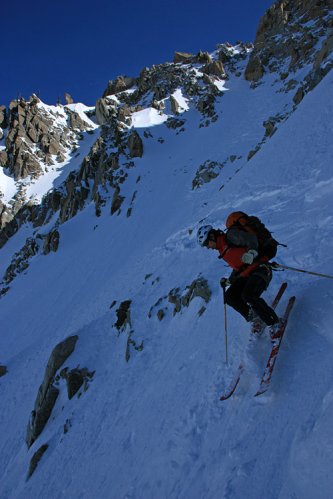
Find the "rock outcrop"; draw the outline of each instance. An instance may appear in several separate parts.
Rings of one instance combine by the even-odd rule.
[[[162,320],[168,311],[170,304],[173,306],[172,314],[174,316],[181,311],[184,307],[188,307],[194,298],[199,297],[207,304],[211,298],[211,291],[209,287],[208,282],[205,278],[200,276],[194,280],[191,284],[182,289],[178,287],[171,290],[167,295],[160,298],[150,309],[147,316],[150,318],[155,314],[159,320]],[[201,315],[206,310],[205,306],[202,306],[197,314]]]
[[[54,377],[56,373],[66,360],[73,352],[79,336],[71,336],[57,345],[53,350],[50,356],[45,372],[43,381],[39,389],[33,410],[27,428],[26,442],[29,448],[42,432],[51,414],[59,393],[59,389],[54,386]]]
[[[35,178],[43,174],[46,167],[62,161],[66,151],[72,151],[76,146],[79,138],[78,133],[91,127],[81,119],[77,113],[61,106],[53,107],[42,105],[38,97],[33,95],[28,102],[23,99],[10,102],[7,119],[8,131],[5,142],[6,150],[1,152],[0,159],[0,166],[7,168],[16,180],[22,179],[30,176]]]
[[[29,237],[26,241],[24,245],[19,252],[15,253],[10,264],[5,273],[3,281],[3,284],[7,285],[19,274],[25,271],[29,266],[30,261],[32,257],[38,254],[40,247],[40,242],[33,237]]]
[[[7,113],[6,106],[2,105],[0,107],[0,128],[4,129],[7,128]]]
[[[0,377],[1,377],[7,374],[8,370],[7,372],[7,367],[3,365],[0,365]]]
[[[117,94],[115,93],[123,92],[133,87],[136,83],[136,79],[131,77],[123,76],[118,76],[115,81],[111,80],[108,83],[108,85],[106,89],[103,94],[103,97],[108,97],[106,96]]]
[[[64,95],[65,99],[67,105],[72,104],[74,101],[72,97],[69,93],[66,92]]]
[[[37,467],[39,462],[49,446],[48,444],[43,444],[33,455],[31,459],[27,476],[27,480],[29,480],[35,471]]]
[[[293,90],[292,79],[294,73],[302,67],[309,66],[308,73],[304,81],[297,90],[293,101],[297,105],[308,91],[315,87],[333,66],[332,56],[333,44],[332,32],[333,24],[333,18],[330,11],[333,7],[333,0],[280,0],[273,4],[261,19],[257,31],[253,50],[244,74],[245,78],[254,84],[258,84],[266,72],[277,73],[280,80],[284,82],[286,92]]]
[[[124,300],[120,305],[118,309],[116,310],[117,320],[114,325],[119,332],[123,330],[128,326],[131,327],[130,307],[132,302],[131,300]]]
[[[78,367],[73,369],[64,368],[60,373],[60,377],[66,380],[68,400],[72,399],[79,391],[82,386],[83,386],[87,389],[89,381],[91,381],[96,371],[91,372],[86,368],[81,368]]]
[[[128,139],[129,154],[131,158],[138,157],[142,157],[143,155],[143,143],[141,138],[139,134],[134,130],[130,135]]]

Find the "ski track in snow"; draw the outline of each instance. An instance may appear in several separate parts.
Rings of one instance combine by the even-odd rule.
[[[276,272],[266,296],[269,300],[282,280],[288,280],[288,288],[279,310],[292,293],[297,297],[275,369],[270,390],[263,397],[253,398],[271,346],[267,336],[248,344],[248,325],[228,308],[230,367],[225,366],[222,298],[218,280],[229,272],[213,253],[197,247],[195,234],[200,220],[222,226],[229,210],[238,209],[259,215],[289,249],[280,249],[277,259],[282,264],[333,274],[332,244],[333,220],[330,209],[332,196],[332,104],[329,100],[333,79],[329,74],[315,90],[307,95],[299,107],[249,163],[244,159],[236,166],[226,166],[217,179],[194,192],[190,188],[195,171],[207,158],[222,161],[232,153],[242,156],[263,138],[262,121],[285,106],[286,95],[270,100],[271,87],[267,83],[252,92],[244,80],[235,78],[228,81],[228,91],[221,99],[219,120],[206,129],[198,127],[198,115],[193,109],[185,113],[187,134],[179,134],[153,122],[150,130],[154,138],[145,141],[145,156],[136,162],[133,179],[142,176],[132,216],[125,221],[124,213],[110,218],[108,205],[97,220],[92,205],[62,226],[59,251],[46,257],[36,256],[26,274],[19,275],[0,304],[3,333],[0,338],[1,362],[8,366],[8,374],[0,380],[0,396],[5,410],[1,411],[0,495],[4,498],[96,498],[259,499],[328,499],[333,487],[330,465],[333,449],[331,422],[333,416],[331,307],[333,292],[331,281],[289,272]],[[25,430],[48,358],[55,344],[71,334],[79,334],[77,348],[65,364],[72,368],[78,365],[97,371],[88,391],[68,402],[63,384],[52,416],[40,437],[28,452],[24,443]],[[201,274],[208,280],[213,296],[202,317],[197,316],[203,302],[199,297],[173,317],[173,306],[165,300],[168,309],[163,320],[148,317],[149,308],[177,286],[182,290]],[[134,341],[145,343],[142,353],[131,349],[129,363],[124,362],[129,329],[118,334],[114,327],[116,307],[125,299],[132,299],[131,315]],[[219,397],[243,355],[249,367],[233,397],[221,404]],[[25,481],[30,457],[44,442],[50,445],[31,480]],[[4,263],[32,229],[27,226],[2,249]],[[123,185],[127,203],[133,193],[134,179]],[[242,122],[235,123],[232,115],[242,115]],[[117,299],[117,306],[110,309],[112,301]],[[222,192],[218,188],[229,179]],[[147,120],[147,113],[136,118]],[[163,145],[156,141],[163,135]]]

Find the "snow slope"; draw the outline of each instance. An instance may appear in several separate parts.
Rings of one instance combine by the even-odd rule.
[[[305,97],[296,111],[248,163],[247,153],[263,136],[262,122],[289,103],[287,94],[274,95],[270,80],[254,90],[241,78],[230,78],[218,105],[219,119],[206,128],[199,128],[199,114],[193,108],[183,114],[187,118],[186,132],[178,134],[153,120],[149,129],[153,137],[146,140],[144,158],[135,160],[135,170],[123,186],[128,197],[138,189],[132,216],[110,216],[107,206],[98,220],[91,205],[60,227],[61,240],[58,252],[34,258],[27,272],[16,278],[9,293],[0,302],[2,332],[0,338],[1,363],[8,366],[8,374],[0,379],[1,412],[0,493],[1,498],[168,498],[329,499],[333,489],[331,466],[333,448],[332,329],[332,281],[291,272],[277,273],[265,297],[272,297],[280,282],[288,280],[288,293],[297,297],[269,393],[262,398],[253,398],[270,347],[267,336],[248,346],[249,328],[244,321],[228,308],[230,367],[224,365],[223,311],[218,279],[229,272],[215,254],[197,246],[195,234],[201,220],[222,227],[229,211],[239,209],[259,216],[289,248],[279,250],[278,262],[333,275],[332,159],[333,104],[331,98],[333,79],[331,72]],[[97,371],[88,391],[68,401],[64,386],[46,428],[28,452],[24,441],[26,427],[51,349],[71,333],[80,335],[76,350],[66,363],[69,367],[84,366]],[[197,315],[204,302],[198,297],[174,317],[171,303],[163,302],[168,309],[162,321],[147,316],[151,307],[174,287],[182,290],[201,274],[207,279],[214,294],[203,315]],[[243,157],[234,165],[228,164],[217,179],[195,191],[191,189],[195,171],[206,159],[221,161],[232,154]],[[117,334],[115,308],[109,305],[131,299],[132,339],[145,345],[141,352],[132,348],[129,362],[124,361],[129,330]],[[233,398],[221,404],[218,397],[245,353],[248,370]],[[2,250],[1,272],[32,228],[25,226]],[[25,481],[31,455],[45,442],[49,446],[30,481]]]

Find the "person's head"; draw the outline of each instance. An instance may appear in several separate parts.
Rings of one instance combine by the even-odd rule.
[[[204,225],[199,228],[197,234],[197,240],[199,245],[203,247],[206,247],[210,249],[216,249],[216,242],[219,231],[217,231],[210,225]]]
[[[229,214],[226,221],[226,227],[228,230],[231,226],[236,225],[242,225],[242,223],[244,223],[247,218],[247,216],[244,212],[238,211],[237,211]]]

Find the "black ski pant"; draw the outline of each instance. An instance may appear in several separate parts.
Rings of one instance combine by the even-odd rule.
[[[249,318],[250,306],[254,311],[268,326],[275,324],[279,320],[274,310],[266,303],[264,299],[260,297],[267,287],[270,280],[267,282],[266,276],[263,276],[259,273],[254,273],[247,277],[237,277],[226,292],[226,303],[232,307],[244,317],[249,322]]]

